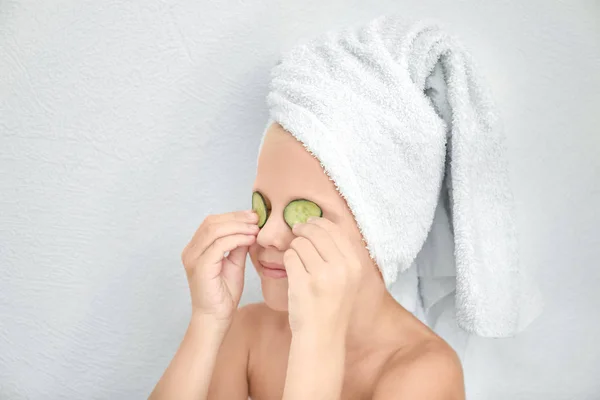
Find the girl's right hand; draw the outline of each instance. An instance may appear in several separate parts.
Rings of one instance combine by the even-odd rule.
[[[207,316],[213,318],[219,322],[230,323],[234,312],[237,308],[243,291],[245,266],[249,246],[253,243],[258,232],[258,215],[253,211],[250,215],[246,210],[207,216],[198,228],[190,242],[185,247],[181,256],[186,273],[191,294],[192,310],[192,316]],[[224,257],[229,250],[229,255]]]

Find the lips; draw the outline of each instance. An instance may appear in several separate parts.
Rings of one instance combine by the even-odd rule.
[[[284,265],[279,264],[270,262],[260,261],[261,265],[265,268],[277,270],[285,270],[285,269]]]
[[[280,264],[274,263],[265,262],[258,260],[262,268],[262,276],[276,279],[287,278],[287,273],[284,266]]]

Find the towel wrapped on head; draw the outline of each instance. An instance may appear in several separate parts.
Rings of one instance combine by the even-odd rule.
[[[487,87],[477,72],[474,62],[458,40],[443,29],[439,21],[432,19],[412,19],[388,13],[359,26],[329,31],[287,51],[272,70],[268,96],[269,118],[267,128],[274,120],[298,139],[317,158],[353,213],[370,255],[380,268],[385,284],[398,301],[412,313],[421,304],[426,315],[450,295],[455,296],[455,319],[464,331],[486,337],[512,337],[538,316],[542,308],[541,294],[524,265],[520,264],[512,198],[505,156],[503,129]],[[430,326],[436,322],[427,317],[426,321]]]

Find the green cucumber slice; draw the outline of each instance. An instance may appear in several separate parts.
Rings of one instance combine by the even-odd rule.
[[[265,200],[262,195],[258,192],[253,192],[252,197],[252,209],[258,214],[259,218],[258,225],[260,229],[266,222],[267,219],[270,213],[270,209],[268,209]]]
[[[291,230],[296,223],[305,223],[308,218],[312,216],[318,217],[322,217],[323,215],[322,209],[315,203],[309,200],[300,198],[292,201],[285,207],[283,213],[284,219]],[[261,193],[255,190],[252,195],[252,208],[259,216],[258,226],[262,229],[270,215],[271,211]]]
[[[284,219],[291,229],[297,223],[305,223],[308,218],[312,216],[318,217],[322,217],[322,211],[320,207],[315,203],[309,200],[303,199],[297,199],[290,202],[285,208],[283,212],[284,216]]]

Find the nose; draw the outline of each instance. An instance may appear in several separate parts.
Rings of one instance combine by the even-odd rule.
[[[262,247],[266,248],[269,247],[274,247],[283,252],[289,247],[289,244],[295,236],[283,218],[283,211],[273,209],[270,214],[267,220],[257,235],[256,243]]]

